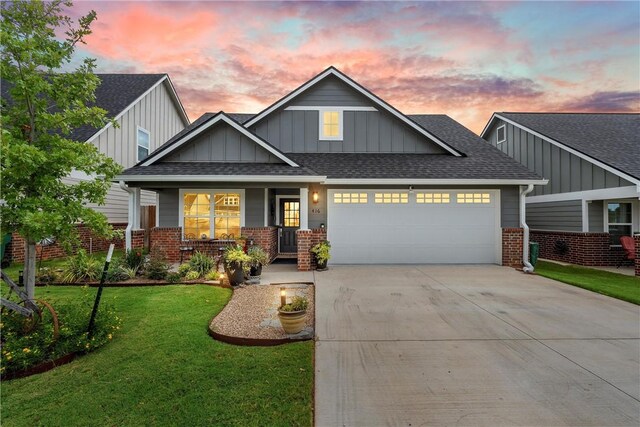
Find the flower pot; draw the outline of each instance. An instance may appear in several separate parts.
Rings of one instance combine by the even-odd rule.
[[[250,271],[250,276],[261,276],[262,272],[262,264],[258,264],[257,266],[251,266]]]
[[[225,269],[231,286],[236,286],[242,284],[244,281],[244,272],[241,266],[235,267],[237,266],[226,266]]]
[[[288,334],[296,334],[300,332],[304,329],[306,321],[306,310],[287,312],[278,310],[278,316],[281,324],[284,330]]]
[[[324,260],[321,262],[317,260],[316,261],[316,270],[321,271],[327,270],[327,260]]]

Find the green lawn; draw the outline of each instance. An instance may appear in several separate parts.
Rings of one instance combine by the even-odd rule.
[[[106,288],[102,300],[114,303],[123,322],[122,329],[112,342],[100,349],[46,373],[2,383],[2,426],[63,425],[106,425],[129,426],[152,425],[312,425],[313,343],[307,342],[275,347],[238,347],[217,342],[207,335],[207,326],[213,315],[221,310],[230,297],[230,290],[207,286],[176,286],[125,288]],[[46,287],[36,289],[37,296],[53,302],[77,297],[81,290],[75,287]]]
[[[640,278],[584,267],[572,265],[566,266],[551,262],[539,261],[536,266],[535,272],[542,276],[550,278],[609,296],[640,305]]]

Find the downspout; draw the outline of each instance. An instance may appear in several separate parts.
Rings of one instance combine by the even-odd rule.
[[[119,185],[121,189],[129,194],[128,201],[129,199],[128,206],[128,222],[127,226],[125,230],[125,250],[131,250],[132,244],[132,233],[133,213],[132,211],[133,207],[131,201],[133,197],[134,191],[126,185],[124,181],[119,181]]]
[[[520,197],[520,222],[523,229],[523,272],[528,273],[533,273],[534,269],[533,265],[529,261],[529,227],[526,222],[526,203],[525,201],[526,195],[532,192],[534,188],[534,184],[529,184],[527,187],[521,186]]]

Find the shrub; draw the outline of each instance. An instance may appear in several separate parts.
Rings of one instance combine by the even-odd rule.
[[[311,252],[315,254],[316,258],[319,263],[323,263],[327,262],[330,258],[330,250],[331,246],[328,240],[324,240],[311,248]]]
[[[308,300],[304,297],[294,296],[291,303],[285,305],[280,308],[281,311],[289,312],[306,310],[308,307]]]
[[[127,250],[124,259],[125,264],[130,268],[136,270],[136,271],[140,269],[144,262],[144,255],[142,250]]]
[[[109,266],[106,278],[106,282],[117,282],[124,281],[130,278],[127,270],[128,268],[121,258],[113,258]]]
[[[111,340],[120,326],[120,320],[110,305],[103,300],[97,315],[92,339],[87,338],[87,328],[93,303],[93,294],[85,290],[83,297],[78,301],[54,305],[59,321],[59,337],[55,341],[53,335],[53,325],[50,312],[44,308],[42,321],[37,324],[32,330],[25,332],[25,318],[14,312],[8,312],[3,315],[0,325],[0,333],[2,337],[2,350],[0,356],[1,365],[0,373],[5,374],[26,369],[47,360],[54,360],[60,357],[73,352],[85,353],[95,350]]]
[[[145,266],[145,273],[146,277],[150,279],[161,280],[165,279],[168,273],[169,266],[164,255],[159,251],[154,251],[152,255],[147,262]]]
[[[196,271],[190,271],[185,275],[185,279],[190,281],[199,279],[202,276]]]
[[[258,246],[252,246],[248,249],[247,254],[251,259],[251,265],[256,266],[260,265],[264,266],[268,265],[269,257],[266,251],[262,247]]]
[[[178,283],[182,280],[183,276],[178,273],[173,272],[168,274],[167,273],[166,281],[173,284]]]
[[[42,267],[37,270],[36,276],[36,282],[41,283],[45,283],[47,284],[56,282],[58,279],[58,273],[54,269],[47,267]]]
[[[67,262],[65,270],[62,277],[63,281],[68,283],[80,281],[94,281],[100,276],[101,270],[99,261],[87,255],[86,250],[80,249],[75,256],[70,257]]]
[[[186,276],[186,275],[190,270],[191,272],[191,267],[189,263],[183,263],[185,264],[181,264],[178,268],[177,273],[182,277]]]
[[[205,279],[208,280],[217,280],[219,277],[219,273],[217,270],[213,269],[212,269],[205,275]]]
[[[200,275],[197,277],[202,277],[213,268],[215,267],[215,260],[203,253],[196,251],[190,259],[189,262],[190,270],[197,272]]]
[[[246,272],[250,271],[251,263],[251,257],[245,253],[242,246],[238,245],[231,245],[233,246],[228,246],[224,252],[224,258],[225,266],[229,269],[233,269],[242,268]]]

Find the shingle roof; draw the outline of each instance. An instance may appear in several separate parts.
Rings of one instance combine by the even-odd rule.
[[[210,175],[254,175],[258,176],[263,175],[286,176],[312,176],[317,174],[308,168],[304,167],[292,167],[284,163],[238,163],[216,162],[163,162],[161,163],[155,163],[148,166],[135,166],[122,172],[122,175],[131,176],[144,176],[155,175],[178,176],[191,175],[195,176]]]
[[[447,154],[375,153],[286,153],[286,155],[300,165],[299,169],[283,164],[247,163],[206,163],[202,162],[158,163],[143,167],[137,166],[123,172],[123,175],[195,175],[223,175],[317,175],[332,178],[356,178],[459,179],[516,179],[529,180],[541,178],[505,154],[491,146],[479,137],[446,115],[411,115],[410,118],[455,148],[467,153],[467,157],[457,157]],[[214,115],[207,113],[192,124],[196,126]]]
[[[95,74],[100,78],[101,83],[96,90],[96,100],[95,105],[106,110],[108,118],[113,118],[121,112],[160,80],[166,76],[166,74]],[[99,130],[89,126],[84,126],[75,130],[71,133],[70,138],[80,141],[86,141]],[[3,80],[0,84],[2,91],[1,95],[3,99],[9,100],[9,94],[10,84]]]
[[[640,180],[640,114],[588,113],[521,113],[506,112],[497,114],[533,130],[541,134],[636,178]]]

